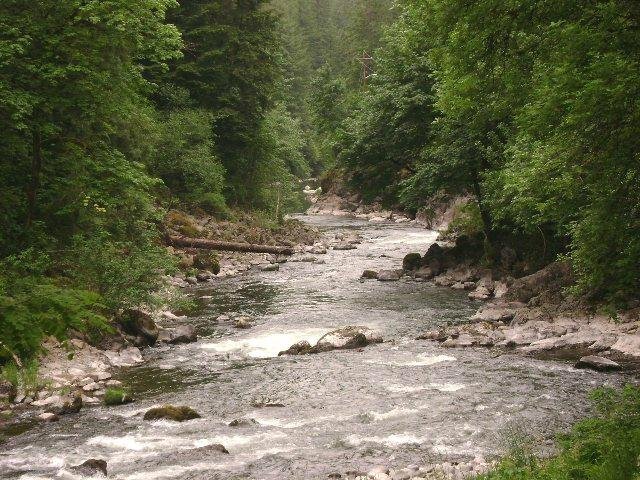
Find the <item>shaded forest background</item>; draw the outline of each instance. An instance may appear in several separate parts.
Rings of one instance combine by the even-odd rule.
[[[302,209],[301,180],[315,174],[344,183],[369,200],[417,213],[433,195],[471,193],[475,198],[462,213],[461,229],[484,238],[487,263],[499,261],[500,249],[508,245],[533,266],[568,258],[577,274],[576,292],[623,307],[640,288],[640,5],[632,0],[467,1],[463,0],[198,0],[179,2],[172,0],[4,0],[0,6],[0,323],[0,362],[33,356],[45,334],[63,338],[68,328],[90,330],[108,328],[109,317],[122,308],[152,303],[174,261],[162,246],[162,219],[169,208],[181,208],[231,220],[237,211],[251,211],[276,223],[278,196],[288,212]]]

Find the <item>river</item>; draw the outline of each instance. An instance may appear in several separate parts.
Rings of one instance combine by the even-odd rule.
[[[107,460],[110,478],[127,480],[190,479],[321,479],[334,472],[363,471],[378,465],[397,467],[448,459],[498,456],[519,431],[537,435],[545,445],[554,433],[588,411],[587,395],[595,386],[622,383],[624,376],[574,370],[570,364],[536,360],[514,355],[498,356],[482,349],[446,350],[431,342],[414,340],[417,335],[435,326],[468,318],[480,305],[467,299],[465,293],[405,279],[392,283],[358,280],[364,269],[398,268],[405,253],[424,252],[437,236],[435,232],[394,224],[376,224],[343,218],[317,216],[300,218],[330,233],[358,230],[364,240],[356,251],[332,251],[321,257],[326,263],[285,263],[277,273],[253,272],[192,290],[200,306],[198,314],[183,320],[196,326],[201,339],[195,344],[149,349],[146,364],[122,372],[120,378],[138,400],[128,406],[84,408],[80,414],[63,416],[58,423],[40,425],[0,445],[0,477],[21,479],[78,478],[64,468],[93,457]],[[313,342],[329,330],[348,325],[365,325],[380,332],[386,342],[358,351],[339,351],[299,357],[278,357],[278,352],[303,339]],[[167,403],[192,406],[203,418],[178,424],[166,421],[144,422],[141,414],[149,408]],[[256,319],[253,329],[240,331],[213,320],[221,314],[246,314]],[[251,417],[258,422],[244,427],[229,427],[229,421]],[[200,447],[221,443],[231,452],[227,456]]]

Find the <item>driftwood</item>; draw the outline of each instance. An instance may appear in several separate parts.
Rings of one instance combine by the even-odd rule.
[[[192,238],[180,236],[167,236],[166,238],[168,245],[180,248],[193,248],[222,251],[252,252],[253,253],[267,253],[279,255],[293,255],[294,252],[292,247],[263,245],[244,243],[225,242],[221,241],[205,239]]]

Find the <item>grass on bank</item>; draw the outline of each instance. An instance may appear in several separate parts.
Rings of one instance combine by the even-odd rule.
[[[594,417],[578,422],[572,429],[570,433],[559,436],[557,442],[558,454],[548,459],[538,458],[525,448],[517,448],[491,472],[478,478],[481,480],[640,480],[640,387],[629,385],[622,389],[602,388],[594,391],[591,396],[596,412]]]

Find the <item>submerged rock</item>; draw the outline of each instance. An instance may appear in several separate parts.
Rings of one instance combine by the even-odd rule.
[[[266,265],[261,268],[261,271],[266,272],[275,272],[279,271],[280,267],[281,266],[277,263],[273,263],[273,264]]]
[[[587,356],[582,358],[575,364],[575,368],[580,369],[589,369],[603,372],[621,370],[622,367],[617,363],[609,359],[603,357],[597,356]]]
[[[185,406],[181,406],[165,405],[165,406],[153,408],[147,411],[144,416],[144,420],[152,420],[165,419],[180,422],[196,419],[201,417],[196,411],[189,407]]]
[[[107,461],[100,459],[90,459],[79,465],[73,466],[68,470],[81,475],[88,477],[99,475],[107,476]]]
[[[333,249],[337,251],[341,251],[354,250],[358,248],[355,244],[348,242],[342,242],[335,245],[334,245]]]
[[[210,444],[212,445],[208,445],[195,449],[196,451],[206,453],[214,453],[229,454],[229,452],[224,445],[220,444]]]
[[[280,352],[278,356],[287,355],[300,355],[310,353],[312,346],[308,341],[304,340],[299,342],[298,342],[285,351]]]
[[[240,419],[236,419],[232,421],[228,424],[228,426],[233,427],[247,427],[257,425],[259,425],[259,422],[254,419],[250,418],[244,418]]]

